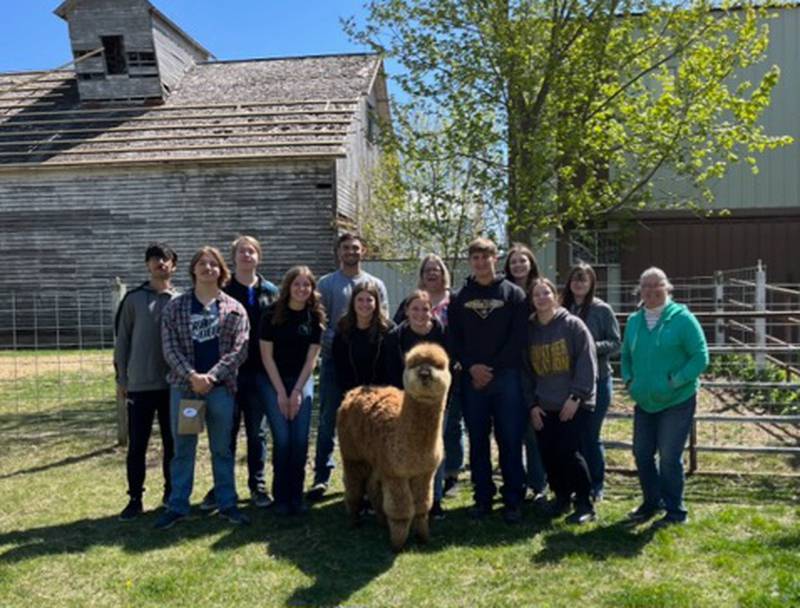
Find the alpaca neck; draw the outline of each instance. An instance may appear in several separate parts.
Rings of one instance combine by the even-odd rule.
[[[442,435],[442,430],[444,407],[440,400],[405,400],[399,419],[400,426],[406,428],[416,436],[420,442],[426,445],[433,445]]]

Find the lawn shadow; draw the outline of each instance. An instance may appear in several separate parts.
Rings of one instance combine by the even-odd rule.
[[[652,525],[643,528],[632,526],[624,521],[618,521],[608,525],[600,525],[588,531],[577,529],[556,531],[544,536],[544,548],[532,558],[535,563],[544,564],[556,563],[569,556],[582,555],[600,561],[615,557],[631,559],[637,557],[652,539],[656,530]]]
[[[115,453],[119,446],[113,445],[96,449],[83,454],[66,457],[56,461],[10,472],[11,473],[0,474],[0,480],[47,471],[52,469],[79,463],[99,457]]]
[[[265,551],[269,557],[291,562],[313,581],[310,585],[296,588],[286,602],[291,606],[330,606],[346,604],[354,594],[391,569],[398,558],[405,554],[429,554],[459,546],[500,546],[528,542],[542,527],[540,520],[528,517],[519,525],[505,525],[497,513],[485,521],[475,522],[467,518],[467,507],[448,510],[446,520],[431,522],[431,540],[426,544],[420,544],[412,534],[403,552],[397,556],[390,548],[388,530],[380,526],[373,516],[364,517],[360,526],[351,528],[341,499],[332,500],[327,498],[313,507],[308,516],[299,518],[273,518],[265,531]],[[232,535],[219,540],[215,547],[227,549],[237,541]]]
[[[230,532],[226,536],[226,546],[238,546],[259,542],[264,538],[257,525],[240,528],[233,528],[221,518],[204,514],[194,509],[188,518],[169,530],[159,531],[152,529],[161,509],[145,513],[133,522],[120,522],[116,514],[97,518],[87,518],[70,522],[0,533],[0,564],[11,564],[42,557],[83,553],[95,547],[118,547],[127,552],[135,554],[168,547],[207,536],[219,534],[220,530]]]

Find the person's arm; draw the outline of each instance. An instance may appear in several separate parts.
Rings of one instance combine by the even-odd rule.
[[[683,348],[689,354],[689,358],[682,368],[670,376],[670,384],[676,388],[694,382],[708,366],[709,357],[707,344],[703,330],[695,316],[688,312],[683,321],[681,335]]]
[[[332,353],[337,383],[343,394],[353,386],[353,375],[351,370],[349,349],[347,344],[341,333],[337,331],[334,336],[332,347]]]
[[[404,367],[403,355],[401,345],[401,336],[399,326],[388,333],[383,342],[382,348],[385,352],[384,358],[385,364],[385,376],[387,383],[400,389],[404,388],[402,379]]]
[[[261,339],[259,342],[262,363],[272,385],[276,392],[279,410],[285,418],[289,418],[288,403],[288,396],[284,385],[274,360],[274,342]]]
[[[613,311],[609,306],[603,306],[598,309],[602,320],[601,329],[601,333],[596,341],[596,351],[598,356],[611,355],[619,351],[621,343],[620,329],[619,324]]]
[[[223,321],[223,329],[232,332],[231,349],[224,353],[220,353],[220,359],[206,374],[215,383],[219,383],[236,374],[237,370],[244,362],[248,355],[249,329],[249,322],[246,312],[241,305],[237,302],[235,307],[228,311]],[[220,334],[220,345],[223,341]]]
[[[162,348],[165,361],[171,369],[183,382],[190,384],[195,371],[193,363],[189,361],[181,346],[181,330],[178,325],[181,316],[180,309],[183,305],[183,299],[179,298],[170,302],[163,310],[161,326]],[[188,332],[188,325],[184,330]]]
[[[635,315],[630,315],[626,324],[622,345],[621,354],[621,374],[624,385],[628,388],[633,378],[633,367],[631,343],[635,338],[635,333],[637,326],[637,321],[638,317]]]
[[[448,325],[446,335],[449,355],[454,362],[460,364],[463,370],[468,369],[468,364],[463,354],[463,316],[462,318],[463,306],[458,297],[454,297],[450,302],[448,309]]]
[[[581,400],[589,399],[596,389],[598,370],[595,344],[590,331],[580,319],[576,318],[570,325],[572,348],[572,355],[574,363],[570,387],[570,395],[576,396]]]
[[[315,344],[310,344],[307,353],[304,365],[288,398],[290,406],[289,413],[289,419],[293,420],[298,413],[302,404],[303,394],[303,388],[311,375],[316,364],[321,347],[319,343]]]
[[[520,290],[515,289],[512,293],[512,318],[507,330],[508,331],[507,338],[502,348],[494,359],[499,362],[504,366],[515,366],[518,364],[520,353],[524,351],[527,334],[528,320],[528,307],[525,299]]]
[[[117,384],[124,397],[127,390],[128,378],[127,374],[130,352],[135,313],[134,307],[130,297],[125,297],[120,305],[120,309],[116,318],[117,322],[116,327],[116,340],[114,350],[114,364]]]
[[[388,297],[388,293],[386,289],[385,285],[382,280],[376,279],[377,284],[380,292],[381,302],[381,307],[384,313],[388,317],[389,315],[390,307],[390,303]]]

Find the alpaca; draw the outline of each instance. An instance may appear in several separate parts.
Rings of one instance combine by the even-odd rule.
[[[421,542],[429,540],[428,513],[432,504],[433,478],[443,456],[442,425],[446,400],[451,379],[447,354],[439,345],[423,342],[407,352],[403,377],[404,391],[391,387],[359,387],[348,392],[337,414],[337,430],[343,466],[346,505],[353,524],[357,524],[362,501],[365,494],[369,497],[379,522],[389,526],[392,549],[398,552],[404,546],[412,526]]]

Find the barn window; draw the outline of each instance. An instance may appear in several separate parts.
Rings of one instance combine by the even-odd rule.
[[[78,79],[86,81],[95,80],[104,80],[106,75],[104,73],[86,72],[78,73]]]
[[[373,105],[369,103],[367,105],[367,131],[366,135],[369,142],[374,144],[378,142],[379,130],[378,119]]]
[[[100,38],[103,46],[106,65],[106,70],[108,74],[127,74],[127,65],[124,51],[123,36],[105,36]]]
[[[128,67],[135,68],[156,67],[155,52],[127,52]]]

